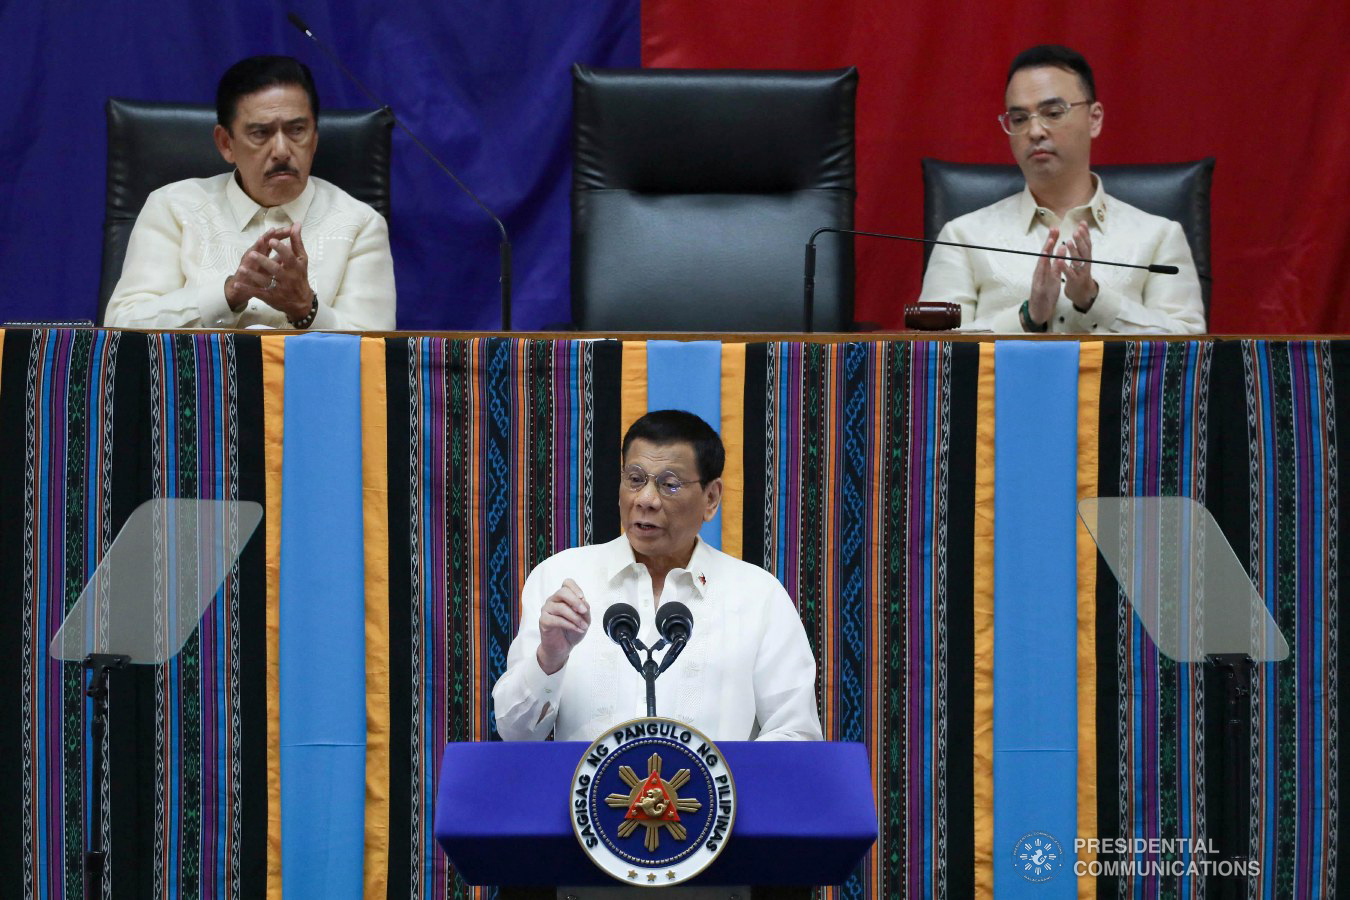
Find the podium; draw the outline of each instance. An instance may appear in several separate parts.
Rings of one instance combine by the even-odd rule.
[[[867,755],[863,744],[820,742],[723,742],[718,743],[737,787],[737,813],[731,836],[719,858],[687,884],[696,887],[722,885],[793,886],[839,884],[847,880],[878,836],[878,821]],[[435,816],[435,837],[460,875],[470,884],[549,887],[562,885],[622,887],[587,859],[572,829],[569,798],[570,781],[588,745],[580,742],[481,742],[447,744],[440,771]]]

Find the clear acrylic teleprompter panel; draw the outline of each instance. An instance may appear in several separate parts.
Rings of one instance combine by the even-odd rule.
[[[1159,652],[1177,661],[1198,662],[1213,654],[1245,654],[1259,662],[1284,660],[1289,654],[1288,645],[1215,520],[1205,507],[1186,497],[1087,498],[1079,503],[1079,515]]]
[[[77,662],[92,654],[127,655],[132,663],[155,664],[166,661],[178,652],[191,634],[262,517],[262,505],[249,501],[226,501],[179,498],[156,498],[142,503],[129,517],[50,644],[52,657]]]

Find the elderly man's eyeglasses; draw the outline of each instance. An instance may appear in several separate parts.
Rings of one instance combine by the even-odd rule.
[[[632,492],[636,493],[642,491],[649,480],[654,481],[659,492],[664,495],[673,497],[678,494],[685,485],[703,483],[700,479],[682,481],[673,473],[668,471],[658,474],[649,474],[639,465],[627,465],[621,471],[621,482]]]
[[[1039,119],[1045,129],[1052,130],[1062,124],[1076,106],[1090,105],[1093,101],[1086,100],[1070,103],[1056,103],[1044,105],[1035,114],[1024,110],[1012,110],[999,115],[998,119],[1004,131],[1010,135],[1019,135],[1029,130],[1033,119]]]

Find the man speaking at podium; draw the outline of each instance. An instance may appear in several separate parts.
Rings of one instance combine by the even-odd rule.
[[[945,224],[938,240],[1077,257],[1081,263],[946,246],[933,247],[919,300],[959,303],[964,329],[995,332],[1128,333],[1203,332],[1206,327],[1197,270],[1180,224],[1142,211],[1106,193],[1107,186],[1089,169],[1091,144],[1103,128],[1104,110],[1097,98],[1092,70],[1081,55],[1065,46],[1045,45],[1024,50],[1011,64],[1005,91],[1006,111],[998,117],[1027,185],[1022,192]],[[1178,267],[1176,275],[1153,274],[1137,269],[1091,265],[1097,259],[1146,265],[1164,264]]]
[[[679,410],[650,412],[636,421],[624,436],[620,480],[620,513],[624,534],[606,544],[568,549],[542,562],[527,578],[522,591],[521,626],[508,654],[507,669],[493,688],[496,725],[504,740],[542,740],[552,732],[559,741],[591,741],[616,725],[646,715],[645,682],[599,625],[611,603],[629,603],[640,612],[642,642],[656,643],[655,614],[660,603],[679,601],[690,609],[694,623],[687,647],[657,683],[658,714],[693,725],[712,740],[822,740],[815,690],[815,662],[795,607],[781,584],[768,572],[709,547],[699,536],[700,525],[712,519],[721,502],[724,450],[718,434],[698,416]]]
[[[328,182],[309,176],[318,140],[318,95],[308,67],[288,56],[259,56],[242,60],[228,69],[218,85],[214,137],[218,152],[236,168],[230,173],[175,182],[150,194],[132,230],[120,279],[109,300],[104,322],[111,326],[151,328],[240,328],[254,326],[301,329],[392,330],[395,325],[395,284],[387,224],[377,211]]]

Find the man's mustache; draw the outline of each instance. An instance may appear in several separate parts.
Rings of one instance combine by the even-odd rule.
[[[288,165],[283,164],[266,171],[265,176],[269,177],[278,174],[290,174],[298,176],[298,170]]]

